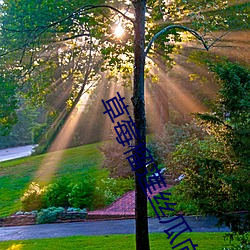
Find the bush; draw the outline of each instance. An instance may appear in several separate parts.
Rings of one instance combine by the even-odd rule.
[[[134,190],[135,189],[134,180],[133,178],[119,178],[117,179],[116,180],[116,185],[113,185],[113,190],[112,188],[113,193],[117,196],[120,196],[127,192],[131,190]]]
[[[109,205],[125,193],[131,190],[134,190],[134,180],[131,178],[120,178],[116,179],[112,178],[106,178],[96,182],[95,188],[93,196],[94,203],[93,206],[94,209],[98,209],[106,206]]]
[[[223,248],[223,250],[250,250],[250,240],[247,233],[240,234],[238,233],[227,233],[224,238],[228,240],[231,246],[229,247]],[[235,242],[233,245],[233,241],[237,240],[235,241],[237,241],[236,245]]]
[[[48,185],[45,189],[44,196],[44,201],[45,207],[49,207],[53,206],[60,207],[68,207],[69,205],[69,200],[68,202],[69,194],[71,189],[70,182],[69,180],[65,178],[61,178],[52,184]]]
[[[123,179],[125,178],[120,178],[116,179],[112,178],[105,178],[98,180],[94,180],[89,177],[85,176],[85,180],[75,183],[71,182],[65,178],[60,179],[53,183],[41,189],[38,184],[34,183],[30,184],[30,189],[24,194],[25,198],[21,198],[26,206],[23,206],[25,211],[39,210],[42,208],[55,207],[74,207],[79,209],[84,208],[93,209],[102,208],[110,204],[126,192],[134,189],[134,180],[131,178]],[[53,217],[53,213],[49,213],[49,217]],[[28,210],[25,208],[29,205],[30,206]]]
[[[64,212],[64,208],[60,207],[50,207],[46,209],[43,209],[39,212],[37,213],[36,224],[43,224],[55,222],[57,219],[58,214]]]
[[[74,207],[81,208],[87,207],[88,208],[92,206],[92,197],[94,190],[94,186],[93,182],[86,179],[81,182],[72,185],[72,188],[69,194],[68,201],[70,205]]]
[[[128,151],[131,148],[125,147],[124,147],[120,144],[114,139],[110,142],[106,143],[99,147],[99,150],[103,153],[104,157],[101,167],[102,168],[108,169],[110,173],[109,176],[112,178],[128,178],[134,176],[133,172],[129,163],[126,159],[124,152]]]
[[[43,201],[43,195],[45,190],[39,186],[39,184],[35,182],[32,182],[29,186],[28,190],[27,190],[21,198],[22,205],[22,209],[25,211],[29,211],[38,210],[42,208],[44,204]]]

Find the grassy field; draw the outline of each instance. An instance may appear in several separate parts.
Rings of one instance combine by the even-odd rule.
[[[96,144],[91,144],[80,147],[70,149],[63,151],[60,161],[55,165],[55,161],[51,161],[51,165],[49,164],[50,160],[57,157],[60,152],[53,153],[29,157],[0,163],[0,217],[6,216],[16,211],[20,210],[21,206],[20,197],[23,195],[24,191],[32,181],[38,181],[36,175],[37,171],[41,168],[45,161],[49,169],[46,169],[45,172],[52,168],[55,169],[51,177],[48,181],[52,181],[52,180],[63,176],[73,181],[79,181],[86,175],[94,177],[103,178],[108,175],[108,171],[97,169],[102,159],[102,156],[97,147],[101,143],[94,143]]]
[[[104,236],[78,236],[62,238],[31,240],[16,241],[0,242],[0,250],[49,250],[62,250],[67,249],[74,250],[83,249],[87,250],[94,249],[99,249],[106,250],[115,249],[124,250],[135,249],[135,235],[108,235]],[[228,246],[227,241],[224,241],[223,237],[224,233],[187,233],[183,234],[176,239],[173,245],[175,245],[189,238],[191,238],[194,244],[198,244],[198,250],[222,250],[222,248]],[[155,233],[150,235],[150,240],[151,250],[167,250],[172,248],[166,234],[162,233]]]

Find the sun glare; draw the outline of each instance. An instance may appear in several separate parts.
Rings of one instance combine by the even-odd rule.
[[[124,29],[119,23],[116,27],[114,32],[115,36],[119,38],[120,37],[124,34]]]

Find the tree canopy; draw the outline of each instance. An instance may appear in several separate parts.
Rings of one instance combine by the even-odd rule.
[[[38,106],[46,101],[57,99],[61,100],[60,110],[70,107],[79,100],[78,96],[82,94],[84,90],[98,82],[100,72],[108,69],[111,76],[122,75],[124,84],[128,85],[132,80],[131,76],[133,71],[133,34],[134,8],[130,1],[86,1],[82,7],[82,1],[29,1],[5,0],[1,5],[1,24],[0,59],[1,67],[15,69],[15,89],[30,102]],[[147,1],[146,28],[146,45],[151,41],[153,36],[162,29],[171,25],[183,25],[201,32],[201,36],[208,45],[209,40],[205,40],[205,35],[214,30],[229,29],[229,16],[220,15],[228,10],[227,1],[164,1]],[[148,49],[149,57],[155,56],[155,52],[171,64],[171,54],[177,45],[172,41],[179,41],[183,40],[179,29],[171,29],[154,40],[154,46]],[[114,35],[114,30],[117,25],[122,25],[126,31],[120,39]],[[66,88],[67,94],[61,94]],[[235,4],[231,0],[229,4]],[[244,16],[246,22],[248,16]]]

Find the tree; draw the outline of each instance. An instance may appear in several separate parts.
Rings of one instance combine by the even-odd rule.
[[[172,163],[175,172],[185,174],[185,178],[177,189],[183,194],[186,200],[192,200],[198,207],[201,213],[218,217],[221,223],[225,223],[232,231],[243,232],[249,230],[250,211],[250,198],[249,194],[250,186],[249,177],[250,155],[249,145],[250,131],[250,71],[238,64],[223,61],[218,63],[210,63],[210,68],[216,75],[221,85],[217,101],[211,113],[200,114],[196,114],[197,121],[209,134],[202,140],[197,138],[182,143],[178,150],[173,154]]]
[[[0,78],[0,101],[1,99],[0,106],[0,136],[3,136],[9,134],[13,125],[16,123],[17,119],[16,109],[18,108],[18,104],[17,97],[15,91],[16,91],[16,87],[11,80],[12,79],[5,79],[7,78],[3,73]]]
[[[10,7],[13,1],[5,0],[2,11],[8,14],[2,15],[3,23],[2,32],[5,36],[5,41],[10,43],[11,47],[5,44],[1,45],[2,56],[22,50],[21,62],[25,62],[24,55],[31,57],[32,64],[44,65],[47,69],[55,70],[55,65],[49,65],[49,58],[41,61],[34,57],[34,49],[39,51],[35,54],[46,55],[44,49],[50,48],[55,44],[65,43],[65,41],[77,41],[84,36],[89,42],[89,37],[94,37],[91,43],[96,52],[103,56],[103,69],[125,73],[124,79],[129,79],[132,62],[134,66],[133,93],[132,101],[134,109],[134,120],[142,138],[134,144],[146,143],[146,125],[144,95],[144,75],[146,56],[152,55],[154,51],[163,49],[166,54],[165,58],[169,59],[168,54],[172,51],[174,46],[168,43],[173,35],[179,42],[181,37],[178,30],[188,32],[198,39],[207,50],[215,43],[208,44],[204,37],[192,28],[192,23],[206,34],[210,28],[225,26],[224,20],[219,14],[206,16],[205,9],[226,9],[226,2],[216,0],[209,3],[205,0],[195,1],[184,1],[178,0],[169,2],[163,1],[148,1],[146,6],[146,0],[132,0],[133,7],[131,11],[130,1],[117,1],[115,5],[107,5],[105,1],[88,1],[89,4],[84,5],[73,11],[73,7],[81,6],[77,0],[74,4],[63,1],[57,2],[58,12],[52,7],[55,2],[39,1],[39,11],[33,12],[38,7],[36,2],[25,1],[24,15],[28,21],[23,21],[23,16],[14,14],[18,21],[13,25],[12,20],[13,13]],[[145,172],[145,166],[136,171],[135,179],[136,187],[136,243],[137,249],[149,250],[147,214],[147,198],[144,194],[139,182],[138,174]],[[124,39],[117,40],[111,33],[110,27],[115,23],[120,23],[121,19],[128,32]],[[26,60],[26,65],[22,69],[23,73],[31,77],[36,75],[30,73],[30,63]],[[190,17],[189,27],[174,23]],[[79,87],[74,95],[79,97],[83,93]],[[42,90],[46,93],[48,89],[47,85],[42,84]],[[149,17],[146,24],[146,7]],[[120,11],[121,7],[125,7],[128,11]],[[20,8],[18,4],[14,3],[14,8]],[[49,13],[44,19],[43,12]],[[91,67],[94,73],[96,67]],[[22,37],[23,33],[29,35]],[[158,21],[162,25],[156,25]],[[85,85],[81,81],[81,87]],[[44,45],[38,47],[39,43]],[[28,18],[25,13],[29,14]]]

